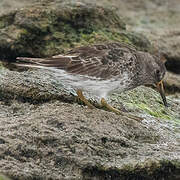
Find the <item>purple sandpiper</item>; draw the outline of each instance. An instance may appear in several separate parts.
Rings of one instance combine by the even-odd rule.
[[[164,105],[167,106],[162,80],[165,74],[166,70],[163,59],[158,56],[152,55],[150,53],[139,51],[133,46],[128,45],[123,43],[108,43],[106,44],[102,44],[75,48],[67,52],[66,54],[54,56],[50,58],[34,58],[18,57],[16,65],[21,66],[41,68],[50,69],[55,70],[58,74],[59,80],[74,87],[76,90],[78,97],[87,105],[91,108],[95,107],[86,99],[82,93],[83,90],[88,91],[97,96],[101,98],[101,105],[118,114],[122,114],[122,112],[114,108],[107,103],[105,99],[106,99],[108,95],[116,91],[121,92],[135,88],[141,85],[156,85],[159,92],[163,100]]]

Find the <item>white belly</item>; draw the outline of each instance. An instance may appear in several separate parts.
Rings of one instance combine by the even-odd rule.
[[[91,77],[80,75],[74,74],[70,74],[63,70],[54,68],[44,67],[37,67],[40,68],[46,69],[52,71],[54,76],[61,82],[65,85],[71,87],[75,89],[80,89],[85,91],[90,92],[90,94],[94,95],[100,98],[105,98],[110,94],[116,91],[121,92],[127,89],[127,86],[130,81],[129,82],[128,74],[126,73],[122,74],[121,77],[122,78],[116,78],[112,79],[104,80],[100,78]]]

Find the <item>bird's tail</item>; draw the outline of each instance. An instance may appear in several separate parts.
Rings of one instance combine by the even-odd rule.
[[[16,59],[16,63],[13,63],[17,66],[23,67],[36,68],[50,68],[65,69],[70,60],[69,57],[63,56],[57,56],[59,57],[45,58],[35,58],[21,57],[17,57]]]

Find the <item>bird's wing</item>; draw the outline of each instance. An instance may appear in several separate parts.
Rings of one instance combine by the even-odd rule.
[[[72,74],[76,74],[93,77],[100,78],[104,78],[108,74],[104,72],[108,69],[107,65],[103,65],[102,60],[101,62],[102,58],[106,53],[106,51],[102,50],[96,50],[95,47],[82,47],[84,48],[79,48],[72,51],[69,51],[68,54],[55,56],[51,58],[37,58],[17,57],[16,60],[17,60],[15,64],[18,66],[28,67],[45,68],[53,68],[65,70],[67,72]]]
[[[124,60],[128,60],[129,57],[125,57],[128,55],[132,56],[128,49],[120,46],[116,44],[110,44],[106,45],[98,45],[76,48],[68,52],[65,55],[61,55],[55,56],[51,58],[31,58],[19,57],[17,58],[18,62],[15,64],[19,66],[46,68],[53,68],[65,70],[67,72],[72,74],[76,74],[93,77],[105,79],[111,78],[112,75],[117,75],[119,70],[118,68]]]

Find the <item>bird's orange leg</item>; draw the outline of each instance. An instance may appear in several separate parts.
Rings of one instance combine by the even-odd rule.
[[[82,92],[82,90],[78,89],[76,92],[78,96],[79,99],[87,105],[90,109],[94,109],[95,108],[84,96]]]
[[[102,106],[107,108],[109,110],[119,115],[120,115],[133,119],[137,121],[139,121],[143,120],[143,118],[131,115],[127,113],[121,111],[109,105],[103,97],[101,100],[101,102]]]
[[[111,111],[117,114],[123,115],[123,113],[117,109],[109,105],[103,97],[101,100],[101,105]]]

